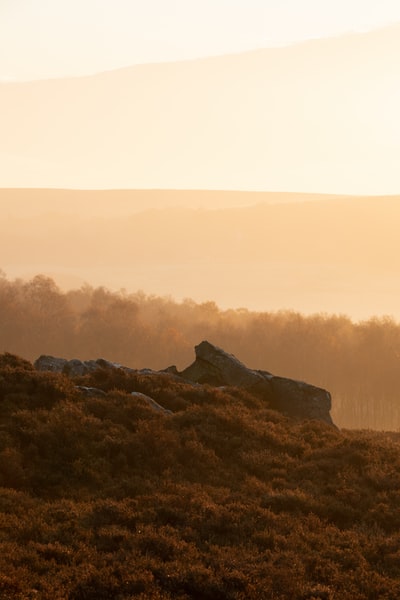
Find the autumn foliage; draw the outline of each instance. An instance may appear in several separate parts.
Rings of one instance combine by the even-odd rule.
[[[28,361],[8,353],[0,357],[0,597],[9,600],[36,598],[43,600],[155,599],[310,600],[397,599],[400,595],[400,459],[398,434],[340,431],[319,421],[292,421],[269,409],[262,401],[239,389],[189,385],[164,374],[154,375],[102,368],[90,375],[72,380],[63,375],[36,372]],[[131,391],[142,391],[173,412],[171,417],[157,412]],[[96,387],[106,393],[88,397],[75,385]]]

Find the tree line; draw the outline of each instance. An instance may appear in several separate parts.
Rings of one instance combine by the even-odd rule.
[[[328,389],[333,397],[332,417],[340,427],[398,430],[400,426],[400,405],[398,387],[398,374],[400,363],[400,324],[390,317],[376,317],[355,323],[345,315],[319,314],[308,316],[293,311],[255,312],[244,309],[221,310],[213,301],[197,303],[190,299],[178,302],[171,298],[148,295],[140,291],[133,293],[111,291],[105,288],[86,285],[79,289],[62,292],[51,278],[39,275],[30,280],[10,280],[4,274],[0,278],[0,351],[14,353],[32,361],[42,354],[87,360],[100,357],[135,368],[162,369],[174,363],[181,370],[194,360],[193,347],[204,338],[234,354],[249,367],[296,379],[300,379]]]

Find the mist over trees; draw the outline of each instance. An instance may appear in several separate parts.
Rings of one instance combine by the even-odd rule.
[[[303,380],[328,389],[333,397],[332,419],[341,427],[398,430],[400,426],[400,407],[398,387],[398,373],[400,362],[400,325],[390,317],[374,318],[356,323],[343,315],[318,314],[307,316],[291,311],[269,312],[252,312],[245,309],[220,310],[214,302],[197,303],[189,299],[179,303],[170,298],[147,295],[143,293],[113,292],[102,287],[96,288],[88,286],[62,293],[52,279],[39,275],[28,281],[10,280],[3,274],[0,278],[0,352],[12,352],[32,361],[42,354],[87,360],[100,357],[132,367],[162,369],[174,363],[180,370],[193,361],[193,346],[206,339],[232,353],[252,368],[264,369],[280,375]]]

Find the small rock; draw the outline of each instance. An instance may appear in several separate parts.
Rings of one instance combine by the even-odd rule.
[[[106,394],[103,390],[93,387],[79,386],[75,386],[79,391],[83,393],[84,396],[91,397],[106,396]]]
[[[139,398],[143,400],[152,407],[155,411],[160,412],[165,415],[171,415],[174,413],[173,412],[167,409],[166,409],[159,404],[152,398],[142,393],[138,392],[132,392],[131,395],[137,398]]]

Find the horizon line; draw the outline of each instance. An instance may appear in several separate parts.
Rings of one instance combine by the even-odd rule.
[[[362,198],[366,197],[371,198],[394,198],[400,196],[400,189],[398,193],[350,193],[318,192],[275,190],[263,190],[204,188],[167,188],[163,187],[159,188],[155,187],[147,188],[97,188],[63,187],[57,186],[53,187],[41,186],[37,187],[27,186],[18,187],[0,186],[0,193],[6,191],[42,191],[65,192],[90,192],[99,193],[103,192],[107,193],[114,192],[163,192],[186,193],[217,193],[267,195],[317,196],[322,196],[342,198]]]

